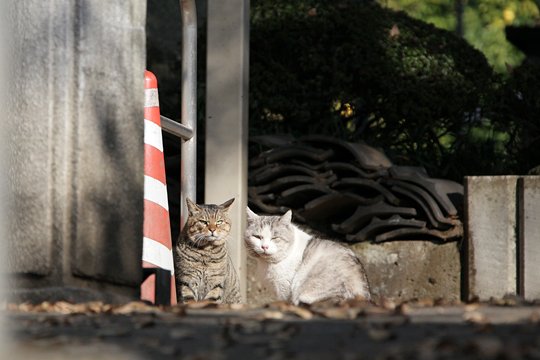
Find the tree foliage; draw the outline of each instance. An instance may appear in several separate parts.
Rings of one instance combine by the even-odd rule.
[[[461,180],[462,175],[489,172],[485,158],[494,158],[495,145],[481,141],[483,155],[463,161],[459,156],[471,148],[466,145],[480,141],[472,129],[478,125],[479,113],[491,100],[498,80],[483,55],[454,34],[408,16],[404,13],[357,1],[328,2],[277,0],[257,0],[252,3],[251,55],[250,72],[250,130],[252,135],[283,132],[301,135],[312,133],[333,135],[350,140],[362,140],[385,149],[396,164],[423,165],[434,175]]]
[[[483,52],[492,66],[499,72],[506,73],[506,64],[514,67],[520,64],[525,56],[512,46],[505,38],[504,27],[508,25],[531,25],[538,21],[540,16],[538,5],[539,1],[529,0],[461,0],[463,7],[463,34],[465,39],[476,48]],[[440,28],[452,31],[456,30],[457,20],[456,0],[435,0],[427,1],[405,0],[378,0],[379,3],[394,9],[406,11],[412,17],[431,23]]]

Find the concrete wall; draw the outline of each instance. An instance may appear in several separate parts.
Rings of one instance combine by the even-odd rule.
[[[520,189],[518,202],[519,206],[518,211],[518,226],[520,239],[518,259],[520,267],[518,273],[520,279],[518,291],[527,299],[540,299],[540,198],[540,176],[527,176],[521,178],[518,182],[518,189]]]
[[[12,197],[9,213],[9,271],[14,274],[12,287],[20,290],[52,287],[98,289],[130,296],[136,295],[140,279],[143,203],[143,108],[144,104],[143,73],[145,66],[145,32],[146,0],[123,0],[108,2],[57,0],[24,0],[13,2],[10,18],[13,56],[8,113],[8,148],[9,190]]]
[[[379,244],[359,243],[351,247],[364,264],[370,283],[373,296],[377,299],[391,299],[395,301],[405,301],[415,299],[442,299],[446,301],[459,301],[461,296],[461,269],[459,243],[455,241],[441,244],[428,241],[417,241],[410,240],[388,242]]]
[[[465,220],[467,240],[465,244],[466,260],[464,278],[467,298],[485,300],[492,298],[501,298],[507,295],[520,295],[529,300],[540,299],[540,282],[537,277],[540,270],[538,258],[540,251],[540,176],[483,176],[481,177],[467,177],[465,182],[466,202]]]

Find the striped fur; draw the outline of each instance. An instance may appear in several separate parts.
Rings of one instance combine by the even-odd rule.
[[[367,300],[371,299],[370,291],[365,271],[361,263],[352,250],[345,246],[336,242],[315,237],[305,232],[291,222],[291,210],[282,216],[258,216],[248,208],[247,213],[248,224],[244,239],[249,254],[257,260],[257,278],[268,288],[273,291],[277,300],[289,301],[295,304],[304,303],[308,304],[319,301],[330,299],[338,299],[361,298]]]
[[[241,298],[238,278],[227,251],[226,243],[230,236],[231,222],[227,212],[234,198],[220,205],[198,205],[187,199],[188,212],[189,212],[185,227],[179,237],[175,250],[175,268],[176,274],[177,296],[180,302],[209,300],[218,303],[241,303]]]

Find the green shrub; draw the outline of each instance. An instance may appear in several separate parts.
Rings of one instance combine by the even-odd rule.
[[[315,133],[335,136],[349,140],[363,140],[372,145],[382,147],[396,164],[424,165],[431,175],[461,180],[462,175],[494,172],[490,160],[499,157],[498,134],[478,136],[478,129],[491,126],[482,121],[482,110],[490,106],[498,79],[482,54],[452,33],[411,18],[404,13],[382,8],[376,4],[359,1],[327,1],[253,0],[252,7],[250,62],[250,134],[290,133],[296,136]]]

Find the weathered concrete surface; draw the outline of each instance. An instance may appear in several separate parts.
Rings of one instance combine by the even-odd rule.
[[[24,272],[40,275],[47,275],[52,271],[53,235],[53,214],[54,208],[50,207],[55,186],[53,182],[53,154],[48,144],[57,142],[63,138],[63,126],[54,129],[54,120],[65,107],[62,100],[66,90],[65,83],[65,71],[56,73],[52,65],[47,63],[54,54],[50,52],[55,39],[50,32],[51,25],[62,21],[66,11],[60,8],[52,14],[48,13],[51,4],[39,1],[13,2],[11,24],[15,38],[11,49],[14,53],[12,67],[14,81],[8,82],[13,85],[7,106],[9,124],[4,126],[9,135],[4,138],[9,141],[7,158],[9,173],[8,190],[13,200],[9,222],[10,245],[9,268],[15,272]],[[57,29],[56,38],[60,40],[66,38],[65,29]],[[15,66],[16,59],[20,59],[21,63]]]
[[[517,204],[517,194],[516,185],[518,180],[518,176],[498,176],[494,177],[465,177],[465,220],[467,245],[466,250],[466,271],[468,298],[478,298],[483,301],[492,298],[501,298],[507,295],[515,295],[517,291],[517,222],[516,218]]]
[[[10,21],[12,38],[10,52],[13,56],[7,121],[8,161],[8,188],[14,201],[9,209],[9,272],[16,274],[12,286],[18,288],[30,288],[67,285],[115,291],[134,296],[139,283],[142,239],[143,193],[143,73],[145,65],[145,18],[146,0],[125,0],[110,2],[56,0],[48,1],[13,1]]]
[[[363,263],[370,283],[371,290],[375,300],[384,298],[396,301],[402,301],[414,299],[443,299],[447,301],[460,301],[460,281],[461,271],[460,256],[457,242],[438,244],[425,241],[396,241],[379,244],[361,243],[350,246]],[[259,305],[275,300],[269,291],[256,281],[255,272],[256,265],[254,260],[248,259],[248,303]]]
[[[248,304],[255,305],[260,305],[268,303],[276,300],[272,293],[259,281],[257,280],[256,271],[256,260],[248,256],[247,259],[247,281],[246,300]]]
[[[520,178],[518,187],[520,194],[519,206],[520,238],[521,247],[520,253],[523,263],[521,264],[522,284],[522,295],[527,299],[540,299],[540,201],[540,176],[527,176]]]
[[[397,311],[379,308],[330,308],[318,310],[296,309],[281,312],[278,307],[234,310],[214,309],[171,309],[165,311],[140,308],[136,311],[70,312],[68,307],[60,307],[63,313],[31,312],[8,312],[7,324],[13,337],[9,355],[9,359],[179,359],[269,359],[355,359],[359,358],[382,359],[512,359],[537,358],[540,351],[538,339],[539,306],[490,306],[474,304],[444,307],[406,307]]]
[[[359,243],[351,247],[364,264],[374,298],[387,298],[399,301],[415,299],[443,299],[449,301],[455,301],[460,300],[460,283],[461,271],[460,256],[457,242],[452,242],[441,244],[424,241],[397,241],[378,244]]]
[[[137,287],[140,282],[140,262],[142,249],[143,187],[143,135],[144,87],[143,83],[145,62],[145,1],[122,0],[103,4],[83,0],[78,7],[78,26],[81,33],[76,45],[80,51],[75,69],[79,81],[76,102],[76,115],[78,120],[74,128],[74,185],[75,189],[72,221],[76,222],[71,267],[73,272],[79,275]],[[109,57],[114,54],[114,61]]]

